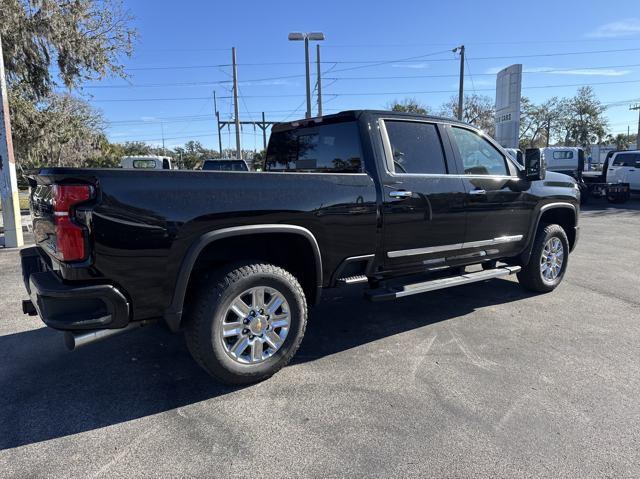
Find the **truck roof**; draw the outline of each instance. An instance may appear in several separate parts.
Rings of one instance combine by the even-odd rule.
[[[413,113],[388,110],[376,110],[364,109],[362,110],[346,110],[338,113],[305,119],[296,120],[285,122],[275,124],[272,129],[273,132],[284,131],[295,128],[303,127],[307,127],[322,123],[330,123],[348,120],[356,120],[363,114],[367,113],[376,116],[395,116],[405,118],[409,117],[419,119],[452,123],[470,126],[466,123],[456,119],[434,115],[428,115]]]

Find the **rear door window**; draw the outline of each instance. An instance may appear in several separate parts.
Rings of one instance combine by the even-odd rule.
[[[389,140],[390,150],[389,168],[397,174],[447,174],[447,169],[442,144],[436,125],[431,123],[411,121],[385,120],[384,124]]]

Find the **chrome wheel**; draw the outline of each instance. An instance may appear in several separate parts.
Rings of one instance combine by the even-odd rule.
[[[564,248],[560,239],[556,237],[552,237],[546,242],[541,254],[540,263],[540,269],[543,281],[549,283],[553,283],[561,273],[564,260]]]
[[[232,300],[223,318],[223,322],[220,334],[220,338],[227,354],[237,362],[245,364],[257,364],[274,355],[282,346],[287,336],[290,326],[290,308],[283,294],[273,288],[267,287],[254,287],[242,293]]]

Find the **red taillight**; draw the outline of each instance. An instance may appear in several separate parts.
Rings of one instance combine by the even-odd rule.
[[[86,259],[85,242],[85,228],[73,222],[71,215],[73,206],[88,200],[92,197],[92,187],[85,185],[54,185],[52,203],[55,220],[56,238],[56,256],[63,261],[74,261]]]

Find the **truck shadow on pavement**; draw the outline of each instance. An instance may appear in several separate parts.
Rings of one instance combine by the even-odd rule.
[[[589,200],[587,204],[581,206],[581,212],[591,216],[605,216],[613,214],[629,214],[635,216],[640,214],[640,195],[633,195],[629,201],[621,204],[610,203],[606,200],[600,198],[596,199],[594,198]]]
[[[161,325],[153,325],[128,334],[120,335],[69,354],[63,346],[62,334],[45,327],[0,337],[0,450],[7,449],[93,430],[163,412],[201,401],[218,397],[240,389],[217,384],[195,364],[188,352],[181,335],[174,335]],[[376,340],[471,313],[478,308],[518,301],[531,295],[513,281],[499,279],[488,282],[405,298],[396,302],[370,303],[362,298],[360,288],[346,288],[333,291],[322,304],[312,310],[305,339],[293,363],[300,364],[327,356],[349,350]]]

